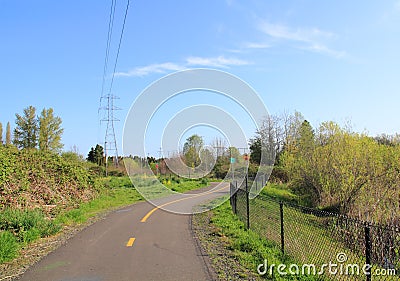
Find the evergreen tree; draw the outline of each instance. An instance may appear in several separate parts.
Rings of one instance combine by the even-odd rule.
[[[3,129],[1,121],[0,124],[0,144],[3,144]]]
[[[96,163],[95,156],[95,151],[93,147],[91,147],[91,148],[86,159],[87,159],[87,161],[94,163]]]
[[[314,131],[310,123],[306,120],[304,120],[300,127],[298,143],[300,151],[304,154],[309,154],[314,148],[315,144],[315,140]]]
[[[63,132],[63,128],[61,126],[62,121],[60,117],[54,116],[52,107],[47,110],[44,108],[41,113],[42,114],[38,117],[39,129],[39,149],[45,151],[51,151],[60,152],[63,146],[61,142],[61,137]]]
[[[261,138],[258,136],[250,140],[249,144],[250,152],[250,161],[253,163],[260,164],[261,158],[261,153],[262,147]]]
[[[10,145],[11,143],[11,133],[10,122],[7,122],[6,133],[6,145]]]
[[[34,106],[30,106],[24,109],[23,116],[16,114],[16,127],[14,130],[14,138],[13,143],[19,148],[25,149],[26,148],[37,148],[37,144],[38,122],[36,116],[36,110]]]
[[[98,144],[97,144],[94,151],[95,157],[95,163],[96,163],[101,166],[102,165],[104,164],[104,150],[102,146]]]
[[[101,166],[102,165],[104,164],[104,150],[102,146],[98,144],[97,144],[95,148],[91,147],[91,148],[86,159],[90,162],[95,163]]]

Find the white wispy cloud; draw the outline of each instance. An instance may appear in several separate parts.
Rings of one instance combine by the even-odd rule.
[[[227,68],[231,66],[238,66],[251,64],[247,61],[236,58],[231,57],[227,58],[223,56],[219,56],[217,57],[190,57],[186,58],[184,63],[181,64],[169,62],[156,64],[152,64],[145,66],[137,67],[129,71],[125,72],[119,72],[115,73],[115,76],[124,77],[139,77],[148,75],[156,73],[167,73],[173,71],[178,71],[187,69],[191,67],[199,66],[204,67]]]
[[[177,64],[170,62],[165,62],[167,63],[154,64],[146,65],[148,66],[137,67],[127,72],[118,72],[114,74],[117,76],[123,76],[127,77],[140,76],[144,76],[155,73],[166,73],[171,71],[175,71],[184,70],[186,67],[182,65]]]
[[[271,46],[271,44],[265,43],[251,42],[247,42],[243,44],[243,48],[248,49],[263,49],[270,48]]]
[[[284,41],[296,43],[294,47],[305,50],[309,51],[323,54],[331,56],[337,58],[341,58],[347,54],[343,51],[338,51],[331,48],[327,46],[326,42],[334,39],[337,37],[334,33],[322,30],[318,28],[293,28],[286,25],[280,24],[276,24],[264,21],[261,21],[258,26],[259,30],[269,37],[273,42],[280,41]]]
[[[341,58],[345,56],[346,54],[347,53],[343,51],[339,51],[332,49],[328,48],[327,46],[323,45],[313,44],[315,45],[311,45],[303,47],[298,47],[301,49],[302,49],[318,53],[324,54],[337,58]]]
[[[223,56],[219,56],[217,57],[188,57],[186,60],[187,65],[190,66],[195,66],[212,67],[227,68],[230,66],[237,66],[246,65],[250,63],[247,61],[235,58],[227,58]]]
[[[314,42],[322,38],[333,38],[334,34],[330,32],[323,31],[317,28],[298,28],[294,29],[282,24],[272,24],[268,22],[261,22],[259,26],[260,30],[271,37],[278,39],[282,39],[295,41],[306,42]]]

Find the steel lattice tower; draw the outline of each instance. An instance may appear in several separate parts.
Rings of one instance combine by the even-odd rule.
[[[114,105],[114,100],[118,99],[118,97],[110,93],[102,97],[102,100],[105,100],[106,105],[100,108],[105,111],[105,116],[101,120],[102,122],[106,122],[106,127],[104,143],[106,173],[107,176],[108,157],[112,155],[114,165],[118,167],[119,163],[118,162],[118,151],[116,138],[115,133],[115,127],[114,123],[120,121],[120,120],[115,117],[115,111],[120,109]]]

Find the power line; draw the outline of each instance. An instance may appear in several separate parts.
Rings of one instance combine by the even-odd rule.
[[[114,20],[115,10],[116,4],[116,0],[112,0],[111,5],[109,19],[108,29],[107,40],[105,56],[104,63],[103,72],[102,87],[100,101],[101,104],[101,99],[103,98],[104,92],[104,88],[106,77],[108,65],[108,61],[110,49]]]
[[[129,0],[127,2],[123,23],[114,64],[110,86],[108,93],[104,94],[105,83],[108,65],[109,56],[112,38],[112,34],[114,23],[115,12],[116,4],[116,0],[112,0],[110,11],[108,30],[106,51],[103,72],[102,92],[101,95],[99,112],[101,109],[105,111],[105,117],[100,121],[106,121],[107,123],[105,134],[104,143],[106,174],[107,176],[108,157],[112,154],[114,161],[115,165],[118,166],[118,154],[117,143],[116,139],[115,132],[114,122],[119,121],[115,116],[114,111],[120,109],[114,106],[114,100],[119,98],[112,93],[112,89],[117,65],[122,41],[123,36],[129,7]],[[106,101],[106,105],[102,107],[102,101],[104,98]]]
[[[130,0],[128,0],[126,5],[124,18],[121,32],[120,36],[119,41],[116,58],[115,60],[114,67],[112,75],[110,87],[109,92],[110,95],[112,90],[115,74],[116,69],[119,56],[120,50],[121,45],[126,22],[128,10],[129,8]]]
[[[113,28],[115,11],[116,4],[116,0],[112,0],[110,9],[108,27],[107,38],[105,54],[103,70],[102,84],[98,111],[98,120],[100,120],[100,124],[102,120],[100,117],[100,111],[102,108],[102,101],[105,97],[104,96],[104,91],[107,72],[109,55]],[[99,137],[100,131],[101,129],[99,124],[98,129],[98,139]]]

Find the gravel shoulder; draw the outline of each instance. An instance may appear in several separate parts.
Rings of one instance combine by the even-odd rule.
[[[227,237],[222,236],[216,227],[211,223],[211,219],[213,216],[213,211],[207,211],[209,212],[199,213],[192,216],[192,229],[196,238],[200,244],[201,250],[204,254],[208,256],[211,266],[216,275],[216,280],[265,280],[240,264],[234,251],[229,248],[229,242]]]

